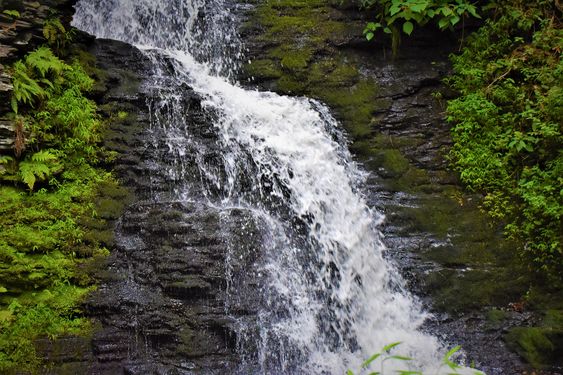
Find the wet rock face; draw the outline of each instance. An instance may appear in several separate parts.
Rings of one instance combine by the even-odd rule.
[[[249,220],[248,213],[241,211],[221,213],[201,205],[188,203],[151,203],[139,202],[131,206],[121,218],[118,228],[117,246],[109,260],[109,267],[99,290],[91,296],[87,308],[91,315],[102,323],[103,329],[94,336],[93,344],[96,361],[93,373],[112,374],[122,371],[132,374],[146,374],[158,369],[167,373],[188,373],[202,371],[209,373],[233,371],[237,363],[234,315],[226,310],[227,293],[226,257],[229,250],[223,234],[239,230],[241,222]],[[242,307],[241,311],[248,313],[247,308]]]
[[[89,50],[95,57],[100,80],[96,96],[104,115],[109,119],[109,128],[104,138],[106,147],[119,153],[114,170],[123,183],[134,194],[124,213],[116,223],[115,245],[104,269],[99,272],[100,289],[90,295],[85,305],[87,314],[99,323],[91,343],[92,350],[87,360],[73,364],[92,374],[152,374],[233,373],[240,359],[235,353],[237,342],[235,320],[241,317],[250,323],[260,303],[260,295],[255,289],[254,276],[247,271],[260,253],[260,236],[259,225],[249,212],[239,209],[220,210],[205,204],[176,199],[172,187],[177,187],[179,178],[190,178],[195,181],[185,181],[191,186],[197,186],[200,178],[193,157],[187,149],[182,175],[175,173],[177,166],[170,154],[166,138],[168,130],[150,126],[150,110],[162,91],[151,79],[151,62],[133,47],[114,41],[96,40]],[[183,86],[181,94],[185,110],[186,131],[207,151],[202,157],[212,160],[218,151],[209,116],[201,110],[200,100],[190,88]],[[196,196],[201,193],[194,188],[189,193]],[[236,300],[228,292],[237,289]]]
[[[291,95],[305,95],[316,98],[327,104],[342,123],[351,141],[351,149],[370,174],[365,187],[368,204],[386,215],[386,221],[382,227],[388,258],[395,263],[410,289],[435,316],[427,322],[427,329],[453,345],[461,344],[470,362],[492,374],[519,374],[530,368],[505,343],[505,334],[511,327],[533,325],[537,318],[533,313],[511,309],[527,290],[527,273],[513,251],[515,245],[504,240],[500,229],[489,222],[479,208],[480,197],[463,192],[445,157],[451,144],[448,124],[444,121],[446,100],[453,95],[441,82],[450,69],[448,58],[459,46],[456,37],[432,30],[418,28],[411,37],[404,37],[396,57],[392,57],[390,42],[385,35],[377,35],[375,43],[368,43],[361,34],[369,15],[341,2],[297,2],[255,1],[241,30],[252,62],[244,67],[242,79],[249,84]],[[496,311],[502,312],[502,319],[491,319]]]

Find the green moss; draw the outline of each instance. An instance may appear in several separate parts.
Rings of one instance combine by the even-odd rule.
[[[517,327],[510,330],[505,337],[507,345],[517,352],[536,368],[544,368],[558,358],[554,357],[562,350],[557,348],[555,344],[556,340],[552,329],[540,327]],[[559,340],[561,340],[562,331],[558,331]]]
[[[503,322],[506,318],[507,316],[507,312],[503,310],[497,309],[493,309],[489,310],[487,314],[487,319],[488,323],[494,326],[496,326]]]
[[[283,74],[280,68],[277,63],[272,60],[263,59],[265,60],[254,60],[249,64],[245,65],[245,70],[247,75],[251,77],[259,77],[262,79],[273,79],[280,78]]]
[[[409,168],[409,162],[402,154],[399,150],[395,149],[391,149],[389,150],[385,150],[384,154],[383,167],[389,172],[396,176],[403,175]]]
[[[282,93],[306,95],[316,98],[328,104],[334,109],[353,139],[360,139],[371,135],[373,127],[377,125],[377,119],[374,115],[377,111],[388,107],[389,103],[377,99],[378,88],[374,81],[361,76],[353,61],[349,61],[337,50],[331,50],[327,55],[328,42],[342,37],[349,28],[347,24],[330,18],[331,8],[326,1],[267,1],[256,7],[255,19],[265,30],[257,39],[272,47],[266,52],[267,58],[261,58],[245,67],[247,74],[260,80],[276,80],[272,88]]]
[[[277,81],[276,88],[280,93],[288,94],[301,95],[305,93],[306,89],[306,84],[302,81],[300,81],[290,76],[284,75]]]
[[[20,72],[25,68],[29,75],[47,87],[48,95],[33,97],[33,107],[28,100],[19,103],[19,113],[32,136],[27,139],[29,149],[34,149],[43,158],[35,159],[25,149],[21,155],[13,155],[9,173],[0,174],[0,260],[0,373],[11,373],[17,371],[34,372],[40,364],[34,345],[38,338],[53,340],[64,335],[89,334],[90,323],[82,315],[80,306],[86,294],[95,288],[92,273],[109,252],[103,246],[113,242],[110,219],[118,218],[128,193],[119,186],[110,173],[100,168],[99,163],[107,163],[109,154],[99,146],[102,123],[96,112],[96,106],[83,95],[94,84],[79,64],[67,65],[54,56],[47,48],[43,47],[32,54],[46,56],[51,67],[47,75],[36,72],[28,57],[25,64],[19,62]],[[22,167],[26,162],[40,164],[49,169],[49,173],[37,173],[32,182],[22,178],[26,185],[9,186],[20,180],[12,177],[23,176]],[[93,64],[91,54],[77,54],[84,64]]]

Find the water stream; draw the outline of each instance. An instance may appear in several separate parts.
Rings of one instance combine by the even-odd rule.
[[[163,153],[171,183],[165,191],[159,190],[151,199],[162,201],[198,202],[223,212],[238,209],[249,211],[260,230],[261,251],[247,269],[260,295],[256,319],[240,319],[237,323],[237,349],[241,357],[238,373],[319,373],[344,374],[348,368],[357,369],[364,360],[390,342],[403,341],[397,352],[416,358],[411,367],[435,373],[440,366],[443,344],[420,328],[426,317],[415,299],[405,290],[396,270],[384,258],[385,249],[378,228],[384,217],[368,208],[361,191],[365,175],[347,150],[346,139],[338,123],[323,104],[310,100],[245,89],[235,81],[237,65],[243,54],[230,4],[222,0],[79,0],[73,25],[98,37],[120,40],[137,46],[150,58],[154,66],[150,83],[160,92],[157,102],[148,103],[151,110],[151,126],[165,136],[166,148]],[[189,133],[180,88],[187,84],[201,96],[204,108],[215,121],[210,126],[218,140],[221,152],[217,159],[206,158],[205,146]],[[228,274],[226,313],[249,281],[245,275]],[[405,362],[389,360],[385,365],[385,373],[410,367]],[[237,255],[237,242],[233,239],[225,270],[234,272],[231,263]],[[184,166],[187,156],[197,161],[197,171]]]

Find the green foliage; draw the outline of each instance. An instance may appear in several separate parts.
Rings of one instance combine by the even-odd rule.
[[[73,39],[75,34],[73,29],[67,30],[58,18],[51,18],[44,23],[43,30],[43,34],[49,46],[50,46],[60,53],[64,52]]]
[[[17,115],[21,110],[28,113],[23,117],[25,144],[21,145],[21,149],[35,149],[36,153],[32,155],[24,155],[23,160],[19,160],[13,173],[3,172],[3,180],[21,181],[32,190],[38,180],[48,182],[50,177],[63,172],[69,164],[88,159],[94,162],[97,157],[94,145],[99,139],[100,122],[96,113],[96,105],[82,94],[93,87],[93,81],[76,61],[70,66],[54,55],[48,47],[41,47],[27,56],[24,61],[17,61],[12,68],[14,92],[12,99],[12,108]],[[49,148],[48,154],[38,149],[39,146]],[[49,159],[43,159],[45,155],[49,155]],[[78,154],[82,156],[74,159]],[[61,162],[55,163],[58,158]]]
[[[87,270],[108,254],[105,245],[92,232],[106,226],[106,222],[98,216],[98,210],[104,210],[96,202],[103,186],[110,190],[117,185],[111,174],[94,166],[106,153],[99,145],[101,124],[96,111],[96,105],[84,96],[94,83],[78,63],[69,64],[61,60],[47,47],[41,47],[13,65],[12,69],[14,88],[12,103],[17,123],[22,126],[21,135],[24,143],[14,155],[0,155],[0,283],[0,373],[35,372],[41,364],[35,352],[34,342],[39,338],[54,339],[62,335],[87,333],[90,323],[81,316],[79,306],[86,293],[94,288],[94,281]],[[106,198],[103,202],[114,202]]]
[[[557,9],[553,3],[542,1],[522,2],[496,2],[495,9],[497,18],[488,20],[484,26],[468,39],[467,45],[461,54],[452,56],[455,73],[447,82],[460,93],[460,98],[448,102],[448,119],[454,126],[452,131],[454,144],[450,157],[462,180],[470,189],[485,194],[484,206],[492,217],[506,222],[506,233],[511,237],[522,241],[522,254],[548,274],[560,280],[563,273],[562,227],[563,201],[563,138],[561,132],[563,121],[563,65],[560,58],[563,35]]]
[[[441,29],[450,28],[458,24],[463,18],[470,17],[480,18],[475,5],[466,0],[361,0],[361,5],[367,8],[374,8],[377,15],[378,22],[369,22],[364,30],[364,34],[368,40],[372,40],[375,36],[376,32],[381,29],[386,33],[392,35],[393,45],[393,49],[396,53],[400,39],[401,31],[405,34],[409,35],[413,32],[415,24],[423,26],[432,21],[436,22],[437,26]]]
[[[370,371],[368,375],[383,375],[390,372],[385,372],[385,362],[391,360],[403,362],[406,367],[410,367],[409,364],[414,359],[409,357],[390,353],[402,343],[400,342],[394,342],[383,347],[379,353],[376,353],[362,363],[361,370],[357,373],[361,373],[364,371],[369,371],[369,368],[379,363],[379,371]],[[455,363],[451,359],[461,348],[460,346],[456,346],[446,353],[442,359],[442,365],[438,371],[439,372],[444,367],[449,367],[448,374],[459,374],[462,367]],[[423,372],[406,368],[405,370],[394,370],[393,373],[404,375],[424,375]],[[475,370],[473,374],[477,375],[484,374],[480,371]],[[347,370],[347,375],[354,375],[353,370]]]
[[[21,17],[20,13],[16,10],[3,10],[2,13],[6,15],[15,19],[19,18]]]
[[[40,151],[34,154],[29,158],[19,163],[19,173],[22,181],[32,190],[37,179],[44,180],[51,175],[52,168],[49,164],[56,160],[58,158],[48,151]]]

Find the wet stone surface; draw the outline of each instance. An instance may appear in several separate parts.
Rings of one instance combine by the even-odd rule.
[[[138,50],[123,43],[106,40],[93,40],[83,36],[96,60],[97,89],[94,94],[109,125],[104,140],[106,148],[118,153],[113,168],[121,181],[130,191],[124,212],[116,222],[114,245],[105,265],[98,270],[99,288],[89,296],[84,306],[87,314],[96,323],[92,339],[70,338],[37,346],[51,364],[46,373],[61,374],[191,374],[195,373],[216,374],[232,373],[241,360],[236,353],[237,340],[235,326],[236,320],[243,320],[252,328],[255,312],[261,302],[254,274],[248,271],[259,258],[261,242],[258,222],[249,211],[241,209],[220,209],[205,203],[206,199],[177,199],[178,180],[185,178],[200,180],[193,155],[187,149],[181,174],[176,170],[179,166],[171,156],[165,128],[159,129],[150,126],[150,109],[161,89],[152,80],[151,62]],[[189,87],[183,87],[182,98],[185,103],[186,130],[204,146],[204,157],[212,160],[218,152],[208,115],[202,111],[199,99]],[[191,197],[201,194],[196,188],[189,191]],[[236,299],[231,296],[230,290],[236,290]],[[186,181],[186,185],[197,186],[193,181]]]
[[[462,345],[469,365],[473,364],[489,374],[516,374],[531,370],[505,343],[507,332],[513,327],[536,325],[540,314],[518,308],[531,280],[515,255],[515,245],[503,239],[501,227],[491,223],[478,207],[481,197],[463,192],[454,173],[449,170],[445,156],[451,143],[448,124],[444,121],[446,100],[453,95],[441,82],[449,70],[448,54],[459,48],[454,36],[449,40],[444,35],[431,30],[419,30],[410,38],[404,38],[397,57],[392,58],[388,40],[384,36],[369,45],[361,36],[366,17],[344,3],[318,3],[259,1],[248,14],[242,30],[252,63],[246,66],[242,74],[249,84],[287,94],[305,95],[319,99],[331,108],[347,132],[356,158],[370,174],[364,189],[369,205],[387,216],[382,229],[388,258],[395,263],[410,289],[433,315],[424,327],[451,345]],[[284,24],[293,22],[311,26],[283,28]]]

